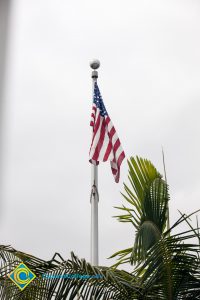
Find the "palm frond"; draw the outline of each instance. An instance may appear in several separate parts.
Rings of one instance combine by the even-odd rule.
[[[132,299],[137,299],[136,295],[140,292],[137,287],[136,281],[133,275],[127,272],[105,267],[93,267],[83,259],[81,260],[76,257],[72,252],[71,259],[65,261],[57,254],[49,261],[41,260],[35,257],[16,250],[8,246],[0,246],[1,277],[0,278],[0,299],[3,300],[40,300],[47,300],[51,299],[60,300],[68,299],[70,300],[77,299],[77,295],[81,294],[83,299],[91,300],[96,299],[106,300],[111,299],[127,300]],[[16,285],[8,278],[8,275],[22,260],[29,269],[36,274],[36,279],[31,282],[23,291],[20,291]]]
[[[160,299],[200,299],[200,272],[199,249],[198,243],[193,243],[197,230],[190,229],[190,230],[169,236],[166,232],[159,241],[148,250],[146,259],[144,263],[138,266],[135,276],[141,278],[141,286],[144,293],[148,294],[151,299],[158,299],[156,294],[159,288]],[[184,222],[187,217],[183,217],[181,222]],[[173,228],[180,224],[178,221]]]
[[[149,188],[146,192],[142,204],[142,215],[138,229],[137,227],[135,242],[131,257],[131,263],[135,263],[138,261],[144,260],[148,249],[154,245],[161,237],[161,236],[164,231],[166,224],[166,214],[168,207],[168,202],[169,198],[168,191],[168,187],[165,181],[157,177],[152,183]]]
[[[132,264],[145,259],[146,251],[159,240],[166,227],[168,205],[169,197],[167,184],[151,162],[145,159],[137,157],[135,158],[131,157],[128,162],[129,168],[129,179],[132,189],[125,184],[124,185],[125,193],[121,193],[125,199],[132,207],[121,206],[123,207],[116,207],[124,213],[115,217],[121,222],[131,223],[134,227],[136,231],[136,235],[132,251],[125,252],[119,251],[113,254],[112,257],[118,257],[118,262],[114,265],[117,266],[128,261]]]

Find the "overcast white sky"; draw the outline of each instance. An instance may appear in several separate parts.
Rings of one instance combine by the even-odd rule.
[[[30,253],[45,259],[50,259],[56,250],[68,259],[71,249],[80,257],[90,258],[90,168],[88,157],[91,134],[89,124],[91,109],[91,70],[88,62],[95,57],[101,61],[99,72],[99,86],[109,114],[115,126],[127,156],[138,155],[150,159],[162,174],[162,162],[161,147],[164,147],[168,180],[170,187],[171,199],[170,204],[171,224],[179,217],[177,210],[188,213],[199,208],[200,190],[200,157],[200,127],[199,123],[200,99],[200,2],[193,0],[157,0],[145,1],[125,0],[121,1],[61,0],[13,0],[11,8],[5,95],[3,161],[3,199],[1,209],[0,232],[2,244],[10,244],[17,249]],[[120,194],[123,189],[122,183],[127,181],[127,163],[123,162],[120,185],[115,183],[112,176],[109,163],[101,164],[99,170],[99,191],[100,195],[99,214],[100,264],[109,265],[107,257],[118,250],[131,246],[134,240],[134,231],[130,225],[120,224],[112,216],[119,213],[113,207],[125,203]]]

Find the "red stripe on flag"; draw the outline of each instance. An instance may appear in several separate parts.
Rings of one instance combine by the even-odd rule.
[[[94,139],[100,125],[100,115],[99,113],[97,120],[97,121],[94,125],[94,129],[93,127],[94,133],[93,134],[92,141],[90,149],[91,151],[91,147],[92,149]]]
[[[106,118],[106,124],[108,125],[110,121],[110,119],[108,115]]]
[[[94,126],[94,131],[93,138],[94,138],[99,128],[100,124],[100,122],[101,118],[100,113],[97,118],[97,120]]]
[[[120,141],[119,138],[118,138],[114,145],[113,149],[114,153],[115,154],[120,145]]]
[[[96,109],[96,105],[93,105],[92,110],[94,110],[96,113],[97,107]]]
[[[116,174],[118,170],[112,167],[111,167],[113,175],[117,175]]]
[[[90,126],[93,127],[95,123],[96,113],[96,106],[93,106],[91,116]]]
[[[124,150],[120,155],[117,162],[118,167],[120,167],[120,166],[122,162],[125,157],[125,155]]]
[[[108,134],[111,141],[113,137],[116,132],[115,128],[113,126],[110,131],[109,133],[108,131]]]
[[[122,162],[125,157],[125,155],[124,151],[122,151],[118,159],[117,164],[117,168],[118,166],[117,172],[115,178],[115,182],[118,183],[119,182],[120,172],[120,166]]]
[[[99,140],[95,150],[95,152],[92,158],[92,159],[97,160],[98,160],[99,154],[101,150],[104,140],[105,134],[105,120],[104,118],[101,126],[101,130]]]
[[[120,172],[121,171],[118,171],[117,176],[115,178],[115,182],[118,183],[119,182]]]
[[[110,140],[106,150],[103,160],[104,162],[107,161],[108,158],[112,149],[112,144]]]

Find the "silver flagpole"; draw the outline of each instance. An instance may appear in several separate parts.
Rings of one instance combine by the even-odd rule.
[[[98,203],[99,199],[98,190],[98,166],[91,164],[91,195],[90,199],[91,205],[91,264],[95,266],[97,266],[99,262],[98,245]],[[90,63],[90,67],[93,69],[92,74],[92,96],[94,96],[94,85],[96,81],[97,83],[98,74],[99,73],[95,70],[99,68],[100,64],[99,60],[95,60]]]

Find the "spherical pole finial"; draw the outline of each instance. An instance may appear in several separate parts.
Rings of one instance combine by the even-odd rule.
[[[94,70],[98,69],[100,66],[100,61],[97,59],[95,59],[90,62],[90,67]]]

